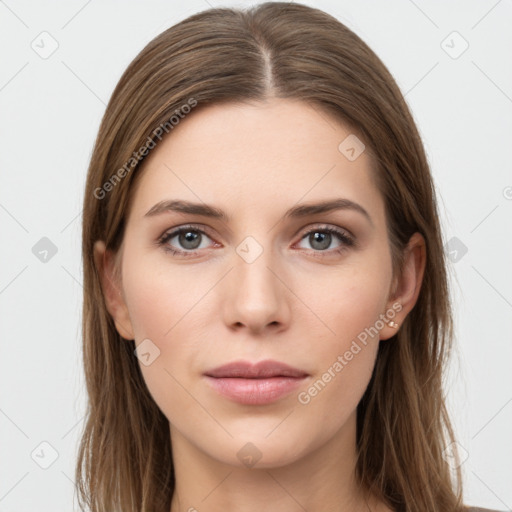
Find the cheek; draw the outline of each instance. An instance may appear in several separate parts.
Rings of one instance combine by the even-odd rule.
[[[312,286],[310,275],[303,275],[296,285],[297,294],[310,309],[317,314],[316,324],[319,318],[328,329],[323,329],[323,337],[327,345],[340,350],[354,338],[375,324],[381,314],[385,312],[391,278],[390,264],[386,265],[385,257],[382,262],[358,262],[354,264],[341,267],[323,275],[317,275]]]
[[[342,270],[328,279],[318,282],[320,286],[310,290],[304,284],[302,297],[306,297],[324,324],[330,330],[324,329],[324,334],[314,347],[314,357],[316,373],[311,382],[303,389],[302,395],[298,397],[298,402],[309,411],[309,416],[325,426],[327,430],[336,428],[347,419],[357,406],[371,378],[379,345],[379,332],[384,325],[379,317],[385,311],[388,289],[391,276],[389,269],[384,264],[376,265],[354,266]]]
[[[146,365],[141,358],[139,366],[149,391],[157,404],[170,421],[181,418],[189,412],[196,412],[194,402],[189,396],[191,374],[199,372],[201,368],[199,359],[204,350],[204,344],[209,332],[202,320],[210,315],[205,309],[207,302],[205,295],[211,287],[211,281],[216,282],[203,274],[202,278],[189,272],[180,271],[178,266],[172,267],[165,265],[140,265],[141,258],[126,258],[123,267],[123,284],[127,306],[137,346],[143,342],[148,350],[150,362]]]
[[[122,279],[129,313],[137,342],[147,337],[161,343],[172,337],[175,331],[183,328],[183,322],[190,327],[189,319],[194,315],[194,309],[198,306],[208,289],[209,280],[199,278],[189,271],[185,271],[178,266],[173,266],[160,262],[158,264],[138,265],[136,261],[143,261],[134,258],[133,262],[127,259],[125,267],[126,276]]]

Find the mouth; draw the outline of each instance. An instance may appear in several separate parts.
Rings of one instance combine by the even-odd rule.
[[[208,371],[203,374],[207,382],[216,392],[233,401],[248,405],[262,405],[272,403],[284,397],[300,386],[310,374],[306,372],[277,361],[267,360],[254,364],[243,361],[236,361]]]

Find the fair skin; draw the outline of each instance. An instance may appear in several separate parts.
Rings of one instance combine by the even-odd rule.
[[[147,338],[161,353],[150,365],[139,364],[150,393],[169,421],[176,481],[170,512],[200,511],[287,512],[366,511],[391,512],[376,496],[366,499],[353,478],[356,461],[356,408],[370,380],[380,340],[389,340],[398,331],[385,324],[322,389],[306,403],[298,401],[298,393],[306,391],[350,348],[353,341],[396,303],[402,306],[392,320],[401,325],[417,300],[425,263],[424,239],[415,233],[407,248],[403,274],[394,277],[384,214],[384,201],[372,179],[368,150],[351,162],[337,148],[352,131],[305,103],[275,98],[263,103],[211,106],[188,115],[148,156],[134,196],[120,253],[121,279],[118,283],[112,270],[114,259],[99,240],[94,249],[108,308],[121,337],[139,344]],[[299,390],[265,406],[241,404],[220,395],[206,384],[203,371],[239,359],[254,362],[273,358],[309,373]],[[170,199],[212,205],[224,211],[230,220],[173,211],[144,216],[157,202]],[[283,217],[290,207],[341,198],[349,199],[366,210],[368,217],[356,209],[348,208],[298,217]],[[176,235],[165,242],[166,246],[186,253],[173,255],[155,242],[167,231],[195,223],[196,245]],[[249,263],[236,248],[250,235],[263,251]],[[323,243],[307,232],[323,234],[326,226],[352,236],[357,243],[352,246],[333,234]],[[249,468],[237,454],[246,444],[261,458]],[[241,245],[254,254],[257,246]]]

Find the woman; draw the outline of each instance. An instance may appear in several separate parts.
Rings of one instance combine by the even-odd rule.
[[[463,511],[460,461],[442,393],[442,374],[452,341],[451,313],[441,235],[431,175],[418,131],[398,87],[384,65],[360,38],[327,13],[295,3],[267,3],[249,10],[213,9],[192,16],[153,39],[127,68],[113,94],[100,128],[88,172],[83,219],[84,305],[84,356],[89,408],[76,469],[80,503],[95,511],[293,510],[408,511]]]

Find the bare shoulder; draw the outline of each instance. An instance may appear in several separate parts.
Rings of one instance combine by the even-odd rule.
[[[512,510],[509,511],[484,508],[467,505],[463,507],[465,512],[512,512]],[[383,502],[379,502],[374,504],[371,510],[377,512],[396,512],[394,509],[390,508]]]
[[[467,512],[503,512],[505,511],[500,511],[493,509],[484,508],[476,507],[468,507],[467,510]]]

